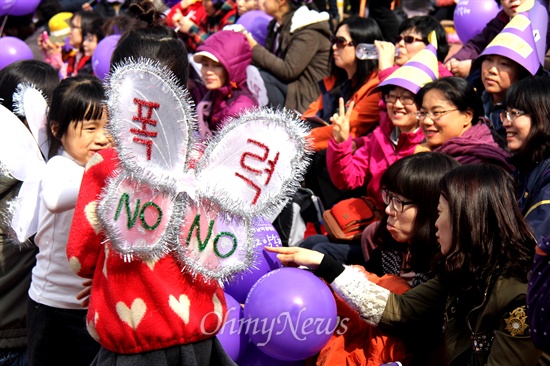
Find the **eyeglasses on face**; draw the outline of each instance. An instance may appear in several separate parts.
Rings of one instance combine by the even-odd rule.
[[[448,109],[450,110],[437,111],[429,112],[423,111],[419,111],[415,112],[415,114],[418,120],[425,120],[428,116],[432,121],[436,121],[448,113],[459,110],[457,109]]]
[[[509,122],[514,122],[519,116],[526,115],[527,113],[523,111],[511,111],[507,110],[500,113],[500,118],[502,122],[508,121]]]
[[[392,208],[397,212],[403,212],[406,205],[416,204],[412,201],[404,201],[390,194],[388,190],[384,189],[382,191],[382,195],[383,201],[385,205],[389,205],[391,201]]]
[[[421,38],[415,37],[410,35],[404,36],[398,35],[395,39],[395,44],[398,44],[402,39],[407,44],[411,44],[415,42],[423,42],[424,44],[424,40]]]
[[[386,103],[394,103],[398,100],[400,100],[403,105],[410,105],[414,104],[414,97],[406,95],[400,95],[400,96],[393,94],[389,93],[384,95],[384,99]]]
[[[338,49],[342,49],[347,46],[355,46],[354,42],[346,40],[344,37],[337,36],[333,36],[331,40],[333,46],[335,44]]]

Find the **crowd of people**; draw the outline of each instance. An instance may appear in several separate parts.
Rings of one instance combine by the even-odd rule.
[[[170,83],[187,90],[195,113],[197,139],[208,141],[241,114],[259,106],[296,115],[309,129],[312,157],[301,186],[311,189],[328,210],[345,199],[363,197],[376,215],[362,226],[361,239],[337,240],[329,234],[306,235],[298,246],[269,248],[285,266],[305,267],[324,280],[334,293],[340,311],[353,315],[355,331],[334,335],[321,351],[306,362],[318,365],[377,365],[373,360],[398,361],[405,365],[538,365],[550,358],[550,315],[546,309],[550,301],[550,81],[545,69],[546,37],[535,32],[533,0],[501,0],[502,11],[455,54],[450,54],[446,31],[432,15],[413,16],[395,24],[372,17],[349,16],[341,20],[331,0],[326,3],[299,0],[186,0],[168,3],[157,0],[95,1],[90,2],[62,0],[53,6],[60,14],[50,16],[48,29],[36,29],[36,43],[42,58],[15,62],[0,70],[0,116],[13,116],[36,138],[43,163],[35,211],[35,232],[22,243],[12,227],[13,204],[29,192],[26,180],[9,167],[7,155],[0,158],[0,365],[234,365],[215,336],[215,324],[200,322],[208,313],[227,311],[222,286],[217,281],[182,271],[182,265],[172,253],[151,264],[108,254],[113,244],[96,216],[97,200],[121,171],[121,157],[109,132],[108,80],[95,75],[92,59],[99,41],[111,35],[120,36],[110,58],[111,73],[126,62],[142,60],[159,65],[170,73]],[[34,87],[47,103],[38,138],[34,114],[22,106],[22,89]],[[261,40],[239,23],[239,18],[251,11],[262,11],[270,18]],[[378,57],[364,60],[357,52],[359,44],[374,44]],[[184,298],[189,303],[186,317],[172,311]],[[375,337],[391,338],[391,349],[366,340]],[[128,292],[139,297],[128,307],[123,300]],[[148,119],[143,119],[142,135],[146,137]]]

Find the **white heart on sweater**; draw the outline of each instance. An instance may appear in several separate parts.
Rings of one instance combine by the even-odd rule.
[[[128,324],[132,329],[136,329],[143,318],[147,309],[145,302],[141,298],[136,298],[133,302],[130,308],[123,302],[118,302],[116,305],[116,309],[117,313],[122,321]]]
[[[78,258],[73,256],[69,260],[69,265],[72,271],[76,274],[77,274],[80,272],[81,268],[81,264]]]
[[[169,300],[169,304],[173,311],[183,320],[186,325],[189,321],[190,311],[190,299],[184,294],[179,295],[179,300],[174,297],[176,296],[170,295]]]
[[[97,216],[97,211],[98,201],[92,201],[86,205],[84,209],[86,218],[87,220],[94,230],[95,234],[98,235],[101,231],[101,225]]]
[[[104,160],[102,156],[99,154],[94,154],[87,164],[86,163],[85,171],[87,171],[92,167],[100,163]]]
[[[103,266],[103,270],[102,271],[105,277],[107,277],[107,262],[109,255],[109,247],[106,243],[104,246],[105,258]]]
[[[87,329],[92,338],[98,342],[100,341],[99,336],[97,333],[95,326],[97,323],[99,316],[97,312],[96,311],[93,321],[88,321],[87,324]]]
[[[155,266],[158,261],[158,259],[151,259],[143,262],[149,267],[151,271],[153,271]]]
[[[214,313],[216,313],[219,319],[221,320],[224,318],[223,309],[223,305],[215,293],[213,297]]]

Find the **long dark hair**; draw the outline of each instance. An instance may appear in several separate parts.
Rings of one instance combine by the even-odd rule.
[[[512,84],[512,86],[508,89],[504,99],[504,106],[507,108],[514,108],[525,112],[531,117],[531,127],[528,135],[522,146],[515,154],[515,158],[521,167],[530,170],[542,161],[550,158],[550,78],[543,76],[531,76]]]
[[[115,65],[126,59],[131,58],[135,60],[141,57],[159,61],[162,64],[170,69],[178,79],[182,86],[186,86],[188,77],[188,58],[186,49],[183,43],[177,36],[175,31],[165,25],[164,19],[164,15],[156,9],[154,3],[149,0],[141,0],[131,4],[128,12],[138,20],[129,26],[127,30],[121,37],[115,49],[111,58],[111,72]]]
[[[58,153],[57,152],[61,145],[61,139],[66,133],[72,121],[79,123],[85,120],[97,120],[102,118],[105,111],[105,93],[102,82],[96,76],[82,75],[76,76],[62,80],[53,92],[52,98],[50,104],[47,119],[49,128],[47,130],[50,144],[49,159]],[[55,136],[51,128],[56,130]]]
[[[441,195],[448,201],[452,243],[448,253],[440,261],[439,275],[442,282],[452,292],[464,293],[469,292],[471,296],[479,295],[499,276],[515,277],[523,281],[527,281],[527,276],[531,263],[536,241],[518,207],[515,195],[515,188],[512,176],[501,168],[491,164],[483,165],[465,165],[451,171],[442,178],[440,185]]]
[[[336,33],[341,26],[347,25],[350,36],[355,46],[360,43],[372,44],[376,40],[383,40],[382,32],[374,19],[355,16],[343,20],[337,27],[334,33]],[[351,91],[352,95],[363,86],[373,73],[378,71],[378,60],[362,60],[356,59],[357,67],[352,80]],[[333,56],[333,50],[331,46],[331,73],[336,79],[335,87],[331,90],[331,94],[339,96],[343,84],[348,81],[348,76],[345,70],[336,66]]]
[[[459,163],[447,155],[434,152],[424,152],[405,157],[398,160],[385,171],[381,179],[381,187],[417,203],[418,210],[414,222],[413,237],[410,244],[410,261],[411,269],[418,273],[429,273],[433,259],[438,250],[438,245],[434,225],[437,218],[437,208],[439,197],[439,181],[444,174],[459,166]],[[386,228],[388,216],[385,212],[376,229],[374,235],[374,241],[381,249],[393,249],[402,246],[396,242]]]

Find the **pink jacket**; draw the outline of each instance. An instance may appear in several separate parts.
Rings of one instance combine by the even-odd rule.
[[[394,127],[387,115],[380,120],[380,125],[369,135],[355,139],[357,146],[363,145],[352,154],[352,138],[339,144],[332,138],[329,142],[327,153],[327,165],[330,176],[334,184],[340,189],[352,189],[360,187],[367,181],[367,196],[374,197],[378,203],[380,208],[384,208],[380,190],[380,183],[382,175],[389,166],[399,159],[414,153],[416,146],[425,138],[420,128],[416,132],[400,134],[397,145],[392,144],[390,137]]]

